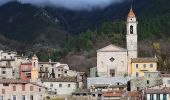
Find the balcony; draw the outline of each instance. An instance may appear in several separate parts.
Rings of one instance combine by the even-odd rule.
[[[49,71],[44,69],[40,69],[39,73],[48,73]]]
[[[140,69],[140,71],[145,71],[145,72],[149,70],[144,69]]]
[[[1,61],[15,61],[15,59],[13,58],[2,58]]]
[[[12,68],[12,66],[11,66],[5,65],[7,66],[0,66],[0,68]]]

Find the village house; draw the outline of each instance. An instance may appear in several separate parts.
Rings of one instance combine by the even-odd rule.
[[[62,64],[58,62],[53,62],[50,60],[47,62],[41,62],[39,61],[37,56],[35,55],[33,56],[31,61],[26,63],[22,63],[20,66],[20,78],[24,80],[31,81],[38,81],[38,79],[45,78],[52,78],[69,77],[73,77],[77,76],[77,72],[75,71],[70,70],[68,65],[66,64]]]
[[[168,89],[164,88],[160,89],[146,89],[145,92],[145,99],[148,100],[170,100],[170,95],[169,97],[170,91]]]
[[[145,76],[144,73],[147,72],[157,72],[157,62],[158,62],[157,58],[151,58],[147,57],[149,58],[134,58],[130,61],[132,61],[131,64],[131,76],[134,77],[138,77],[136,78],[141,77]]]
[[[103,77],[98,77],[94,78],[87,78],[87,89],[90,89],[91,92],[95,92],[99,91],[103,92],[115,90],[127,90],[127,86],[128,80],[129,82],[131,78],[129,77],[109,77],[111,78]]]
[[[19,67],[21,64],[22,63],[28,62],[29,60],[27,57],[18,55],[16,52],[9,51],[11,52],[1,50],[0,53],[0,77],[3,78],[13,78],[11,77],[15,78],[19,78]]]
[[[163,82],[162,87],[170,87],[170,74],[160,74],[160,78],[162,79],[162,84]]]
[[[44,100],[44,99],[46,96],[46,88],[42,86],[38,85],[34,83],[32,83],[25,81],[17,79],[0,79],[0,100]]]
[[[162,81],[160,77],[159,78],[159,73],[157,72],[144,72],[145,75],[143,77],[135,78],[134,78],[130,80],[130,85],[131,91],[140,91],[145,89],[148,88],[158,87],[162,85]]]
[[[73,92],[74,92],[78,89],[77,84],[77,78],[75,77],[62,77],[58,78],[45,78],[41,79],[41,81],[37,83],[43,86],[48,88],[48,91],[49,95],[55,96],[54,95],[57,97],[66,97],[71,96]]]

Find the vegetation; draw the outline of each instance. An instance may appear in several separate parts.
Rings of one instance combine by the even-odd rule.
[[[0,7],[0,33],[1,43],[0,47],[3,48],[7,46],[13,47],[13,49],[19,49],[25,51],[28,55],[30,54],[37,53],[41,60],[47,60],[50,58],[54,61],[61,61],[66,62],[74,56],[82,58],[82,62],[83,64],[78,67],[86,67],[88,68],[96,66],[94,65],[88,65],[92,60],[95,61],[96,54],[96,50],[108,44],[112,43],[120,46],[125,47],[126,26],[125,21],[126,16],[129,10],[130,1],[116,5],[112,5],[104,9],[96,9],[92,11],[70,11],[65,9],[46,7],[48,8],[40,8],[27,4],[21,4],[14,2],[6,4]],[[170,46],[167,44],[170,43],[170,29],[169,31],[170,23],[170,6],[169,8],[170,2],[169,0],[134,0],[134,8],[137,18],[139,22],[138,27],[138,31],[139,45],[142,43],[146,43],[139,48],[140,56],[152,56],[157,55],[159,61],[159,65],[161,70],[167,69],[170,64],[169,56],[169,52]],[[31,51],[31,53],[27,53]]]

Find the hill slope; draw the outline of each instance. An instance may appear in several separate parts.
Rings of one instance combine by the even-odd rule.
[[[2,48],[8,46],[22,49],[28,47],[32,49],[32,51],[43,49],[45,53],[48,53],[47,47],[52,48],[53,53],[52,60],[61,60],[67,63],[80,69],[79,67],[90,67],[95,66],[96,55],[95,50],[108,44],[113,43],[125,47],[125,40],[126,30],[125,25],[126,17],[130,7],[130,2],[126,1],[126,2],[119,4],[115,5],[111,5],[104,9],[95,9],[91,11],[71,11],[66,9],[49,7],[43,8],[36,7],[29,4],[22,4],[15,2],[8,3],[0,7],[0,33],[3,38],[1,42]],[[152,41],[161,41],[162,47],[164,51],[169,49],[170,33],[169,26],[170,28],[170,6],[169,8],[170,2],[169,0],[134,0],[133,7],[139,22],[138,33],[139,41],[139,50],[141,50],[141,56],[153,56],[155,52],[152,52]],[[76,63],[78,62],[73,59],[82,59],[80,63]],[[43,56],[42,59],[45,60],[49,58]],[[56,52],[57,49],[60,49],[59,52]],[[148,44],[143,47],[144,43]],[[8,43],[15,43],[11,45]],[[16,46],[16,44],[21,46]],[[170,53],[166,51],[165,53]]]

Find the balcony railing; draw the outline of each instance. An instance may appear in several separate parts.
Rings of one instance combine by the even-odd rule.
[[[48,73],[49,71],[44,69],[40,69],[39,72],[40,73]]]

